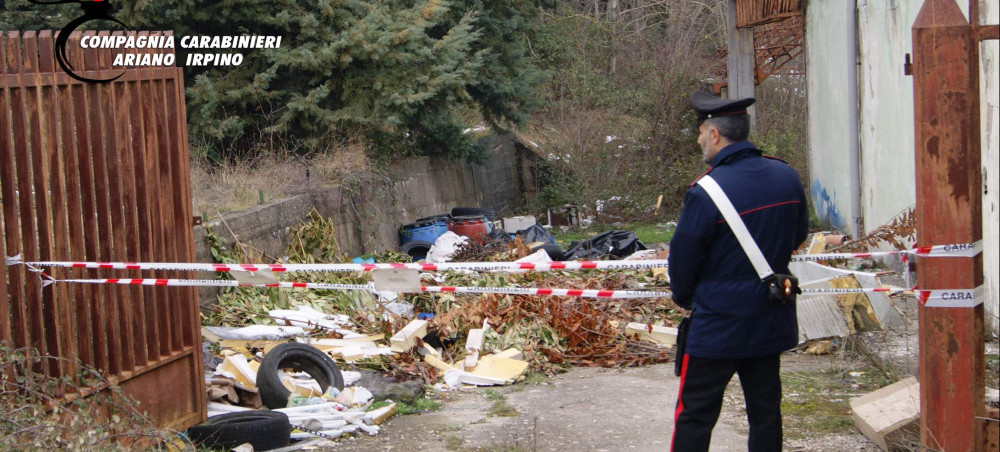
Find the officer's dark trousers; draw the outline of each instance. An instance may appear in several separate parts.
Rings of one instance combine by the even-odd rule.
[[[672,452],[692,452],[709,451],[711,433],[720,413],[725,389],[734,374],[738,374],[744,393],[750,429],[748,444],[750,452],[776,452],[782,449],[782,432],[780,408],[781,388],[779,374],[780,360],[778,355],[750,359],[730,360],[702,359],[683,355],[681,381],[676,409]]]

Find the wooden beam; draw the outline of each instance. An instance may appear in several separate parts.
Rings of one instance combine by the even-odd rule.
[[[974,30],[954,0],[926,0],[912,25],[914,107],[917,235],[922,245],[971,244],[982,239],[982,200],[980,122],[979,59],[974,56],[979,44],[974,38]],[[919,311],[919,371],[921,407],[921,444],[928,450],[964,451],[980,450],[984,443],[982,421],[985,416],[984,312],[982,303],[933,307],[923,298]],[[973,258],[917,257],[918,287],[927,290],[971,291],[983,284],[983,259],[981,253]]]
[[[667,327],[655,325],[648,325],[643,323],[633,322],[626,325],[626,334],[631,335],[636,334],[642,339],[647,340],[669,347],[676,345],[677,337],[678,332],[676,328]]]
[[[727,25],[728,29],[728,55],[727,64],[728,84],[728,98],[733,99],[739,99],[754,96],[755,58],[753,29],[737,28],[737,0],[728,0],[729,4]],[[747,109],[750,116],[751,129],[754,122],[754,106]]]
[[[391,404],[377,409],[366,412],[364,417],[366,422],[370,422],[374,425],[379,425],[396,413],[396,403],[391,403]]]

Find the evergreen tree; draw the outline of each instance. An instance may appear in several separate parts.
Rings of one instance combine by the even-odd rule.
[[[173,30],[176,35],[281,35],[280,49],[182,49],[177,40],[178,63],[182,65],[188,52],[244,54],[240,67],[186,67],[189,135],[201,153],[214,158],[236,158],[278,146],[301,152],[323,149],[348,131],[361,131],[375,142],[388,144],[394,153],[412,152],[478,160],[484,155],[462,130],[468,127],[462,117],[475,110],[499,131],[523,122],[537,105],[533,92],[542,74],[524,54],[541,0],[464,1],[460,0],[274,0],[265,2],[246,0],[140,0],[115,3],[114,15],[135,29]],[[0,22],[4,29],[59,28],[73,18],[75,5],[33,5],[24,0],[9,0]]]

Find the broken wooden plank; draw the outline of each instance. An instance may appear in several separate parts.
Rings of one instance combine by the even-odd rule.
[[[220,348],[237,349],[250,349],[252,348],[263,349],[270,345],[271,347],[285,343],[289,341],[277,340],[255,340],[233,339],[226,339],[219,341]]]
[[[393,352],[404,352],[411,349],[415,346],[417,338],[421,338],[426,335],[427,325],[427,321],[416,319],[413,320],[390,338],[391,348]]]
[[[364,421],[373,425],[379,425],[396,413],[396,403],[391,403],[391,404],[377,409],[366,412],[364,417]]]
[[[677,329],[675,328],[633,322],[626,325],[626,334],[631,335],[636,334],[642,339],[651,341],[667,347],[672,347],[676,344],[677,336]]]
[[[322,351],[333,351],[345,348],[355,348],[360,350],[367,349],[369,350],[379,348],[374,342],[368,341],[358,341],[356,342],[345,342],[340,345],[308,344]]]
[[[425,355],[424,361],[442,372],[446,372],[449,370],[456,369],[456,367],[444,361],[439,357],[435,355]]]
[[[827,245],[824,235],[820,233],[816,233],[811,237],[810,242],[806,249],[806,254],[819,254],[824,253]]]
[[[252,364],[241,354],[235,353],[226,357],[216,370],[234,379],[246,389],[256,388],[256,379],[257,369],[252,366],[255,364],[259,367],[259,363],[254,362]]]
[[[484,329],[469,329],[467,341],[465,348],[467,353],[464,363],[466,369],[473,369],[477,364],[484,337]]]

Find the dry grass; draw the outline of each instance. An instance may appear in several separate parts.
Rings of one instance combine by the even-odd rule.
[[[346,175],[369,169],[369,163],[365,155],[366,144],[357,140],[352,140],[324,153],[308,157],[278,154],[256,160],[227,163],[221,166],[213,166],[202,160],[191,161],[191,174],[193,205],[195,214],[206,213],[210,215],[243,210],[259,203],[260,191],[263,191],[265,202],[296,194],[338,185]]]

